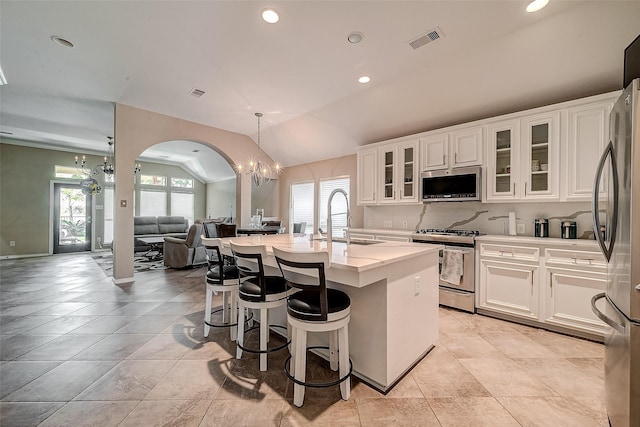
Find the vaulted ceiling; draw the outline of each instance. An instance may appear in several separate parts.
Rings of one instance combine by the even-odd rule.
[[[255,112],[263,112],[261,147],[274,159],[288,166],[355,153],[357,147],[364,144],[490,116],[622,88],[623,49],[639,34],[640,1],[553,1],[538,13],[525,13],[526,1],[148,1],[1,1],[0,6],[0,65],[9,84],[0,87],[0,130],[6,136],[51,148],[62,147],[73,150],[106,151],[106,137],[113,134],[113,103],[120,103],[256,137]],[[148,158],[191,153],[193,145],[173,141]],[[409,42],[435,29],[442,37],[414,50]],[[280,13],[280,22],[268,25],[260,16],[265,7],[272,7]],[[222,178],[202,165],[193,167],[206,182]],[[365,36],[359,44],[350,44],[346,37],[355,30]],[[50,40],[55,35],[71,41],[75,47],[63,47]],[[193,87],[206,92],[199,98],[189,95]],[[368,85],[357,82],[362,74],[372,77]],[[220,167],[221,175],[230,174],[232,169]]]

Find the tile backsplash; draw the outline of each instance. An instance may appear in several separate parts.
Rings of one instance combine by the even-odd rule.
[[[517,235],[534,236],[534,218],[547,218],[549,222],[549,237],[560,237],[561,231],[561,221],[566,220],[575,221],[577,225],[577,239],[593,239],[591,206],[589,202],[487,204],[478,202],[443,202],[441,203],[428,203],[416,205],[382,206],[364,207],[364,228],[384,229],[413,230],[425,228],[445,228],[478,230],[483,233],[497,235],[505,235],[509,233],[507,227],[509,212],[516,212],[516,224],[523,224],[526,232]]]

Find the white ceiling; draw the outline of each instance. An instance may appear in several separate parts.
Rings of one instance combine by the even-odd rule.
[[[263,112],[261,146],[273,159],[289,166],[355,153],[357,147],[368,143],[527,108],[621,88],[624,49],[639,33],[640,1],[553,1],[538,14],[525,13],[526,1],[209,1],[1,1],[0,6],[0,64],[9,84],[0,88],[0,130],[19,140],[30,140],[51,148],[63,146],[71,150],[106,151],[106,136],[113,135],[113,103],[120,103],[256,137],[255,112]],[[143,153],[145,159],[191,157],[194,144],[178,140]],[[233,174],[224,160],[214,167],[192,160],[186,167],[208,182]],[[414,51],[407,43],[437,26],[445,36]],[[263,23],[259,12],[270,5],[282,16],[278,24]],[[63,48],[49,40],[54,34],[74,42],[75,48]],[[364,33],[364,40],[355,46],[345,38],[352,30]],[[194,86],[207,92],[199,99],[188,94]],[[356,81],[364,73],[373,79],[367,86]]]

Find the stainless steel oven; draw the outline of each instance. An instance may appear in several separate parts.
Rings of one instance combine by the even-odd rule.
[[[456,230],[426,229],[424,230],[419,230],[412,236],[414,242],[440,244],[445,246],[440,252],[440,261],[439,270],[441,274],[439,285],[439,304],[445,306],[451,307],[473,313],[475,312],[475,236],[481,234],[477,231],[465,230]],[[443,280],[442,274],[444,253],[447,250],[453,251],[459,254],[462,261],[461,273],[458,284]]]

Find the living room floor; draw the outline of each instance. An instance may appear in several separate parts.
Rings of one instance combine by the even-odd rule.
[[[228,329],[213,329],[208,338],[203,338],[204,268],[157,270],[135,274],[135,284],[115,286],[89,254],[0,260],[0,426],[42,426],[176,425],[183,426],[293,426],[308,425],[373,426],[405,425],[418,426],[606,426],[603,371],[604,346],[597,343],[486,317],[440,308],[440,337],[434,349],[386,396],[353,378],[351,399],[341,400],[338,386],[322,389],[308,389],[302,409],[292,404],[293,387],[282,371],[286,350],[270,355],[268,372],[259,372],[257,356],[245,353],[241,360],[235,360],[235,343],[230,340]],[[326,370],[324,361],[310,355],[309,376],[321,377]]]

